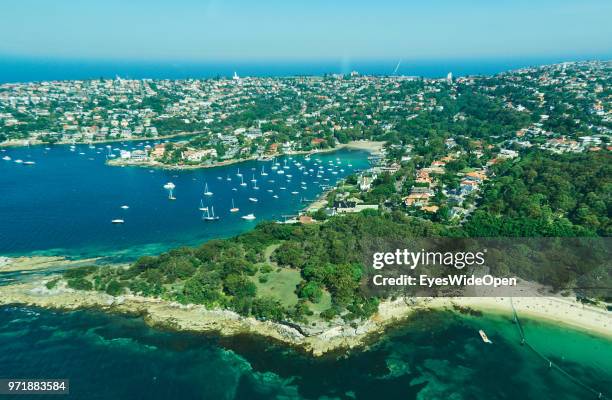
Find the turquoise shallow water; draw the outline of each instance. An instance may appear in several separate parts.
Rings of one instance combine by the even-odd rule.
[[[184,171],[152,170],[145,168],[109,167],[104,164],[107,150],[102,146],[92,150],[86,145],[78,145],[73,152],[69,146],[53,146],[47,151],[44,146],[6,149],[0,156],[10,156],[12,161],[0,160],[0,254],[54,254],[81,257],[113,255],[117,257],[132,258],[144,254],[155,254],[172,247],[196,244],[212,238],[228,237],[252,228],[258,221],[281,218],[295,213],[306,205],[301,199],[315,199],[322,190],[320,185],[331,184],[354,171],[368,167],[367,152],[347,150],[313,156],[310,161],[305,161],[303,156],[280,158],[282,176],[271,169],[273,162],[251,161],[225,167]],[[213,207],[220,220],[216,222],[203,222],[199,209],[201,199],[205,206]],[[171,181],[177,186],[174,191],[175,201],[169,201],[167,192],[162,186]],[[113,148],[130,149],[139,145],[132,142],[124,145],[113,144]],[[258,218],[254,221],[245,221],[239,217],[252,212]],[[18,159],[35,161],[36,165],[30,166],[14,163]],[[239,167],[247,186],[239,186],[240,179],[236,174]],[[324,165],[321,179],[307,169],[317,170]],[[126,220],[124,225],[112,225],[111,220],[119,218]],[[239,213],[230,213],[232,198],[239,209]],[[213,194],[209,197],[203,195],[205,183]],[[253,189],[253,174],[257,180],[258,190]],[[296,163],[301,163],[307,168],[300,171]],[[250,196],[259,199],[257,203],[249,201]],[[261,176],[262,166],[269,175]],[[128,210],[121,209],[121,205],[129,205]],[[289,168],[283,169],[285,159]]]
[[[112,398],[117,399],[262,399],[277,398],[408,399],[594,399],[593,395],[570,382],[560,374],[552,370],[519,342],[515,327],[508,319],[500,317],[469,317],[448,313],[430,313],[417,316],[368,349],[344,355],[315,359],[262,339],[245,337],[225,338],[161,331],[148,328],[140,318],[109,315],[90,311],[59,313],[32,308],[2,307],[0,311],[0,377],[71,378],[71,398],[80,399]],[[525,320],[526,333],[546,356],[553,357],[573,374],[589,384],[602,390],[612,388],[612,344],[604,340],[554,326]],[[493,346],[484,344],[476,332],[483,328],[494,342]]]

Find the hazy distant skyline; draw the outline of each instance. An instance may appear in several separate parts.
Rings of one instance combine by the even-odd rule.
[[[178,0],[173,1],[145,0],[118,1],[20,0],[3,2],[0,15],[0,56],[156,61],[217,61],[232,60],[255,61],[332,59],[349,61],[357,59],[461,59],[531,57],[609,57],[612,53],[612,2],[595,0],[571,1],[534,0],[530,1],[480,0],[467,1],[433,0],[425,2],[381,0],[369,2],[358,0],[332,2],[320,0],[298,1]]]

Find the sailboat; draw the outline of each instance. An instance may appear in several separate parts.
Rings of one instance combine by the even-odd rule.
[[[203,215],[202,219],[206,221],[214,221],[219,219],[219,217],[214,215],[214,206],[211,206],[211,208],[210,213],[207,207],[206,210],[206,215]]]
[[[230,212],[235,212],[239,211],[239,208],[235,207],[234,200],[232,197],[232,209],[231,207]]]
[[[253,176],[251,180],[251,182],[256,182],[255,176],[253,173]]]
[[[205,197],[206,196],[212,196],[213,194],[213,192],[209,191],[207,184],[206,182],[204,192]]]
[[[284,164],[283,168],[285,169],[289,169],[289,166],[287,166],[287,159],[284,160]]]
[[[265,166],[262,166],[261,176],[262,174],[262,176],[266,176],[269,174],[265,172]]]
[[[226,180],[229,181],[231,181],[231,179],[228,174]]]
[[[247,186],[247,185],[244,181],[242,175],[240,175],[241,179],[240,187],[241,186]]]
[[[241,175],[240,171],[238,167],[237,171],[236,176],[242,177],[242,173]]]
[[[208,209],[208,207],[206,207],[203,205],[203,201],[201,199],[200,204],[199,210],[202,211],[207,211]]]
[[[259,188],[257,185],[257,180],[254,180],[254,184],[253,188],[254,190],[258,190]]]
[[[274,170],[278,169],[278,165],[279,165],[276,161],[276,160],[275,156],[273,160],[273,164],[271,168],[273,170]]]
[[[252,220],[256,219],[255,215],[253,214],[248,214],[243,216],[240,218],[247,220]]]
[[[169,200],[176,200],[176,199],[173,195],[173,190],[175,187],[175,185],[171,182],[167,182],[163,187],[168,190],[169,194]]]

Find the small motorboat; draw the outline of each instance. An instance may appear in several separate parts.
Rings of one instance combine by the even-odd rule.
[[[484,343],[493,344],[493,342],[491,341],[483,330],[479,330],[479,333]]]

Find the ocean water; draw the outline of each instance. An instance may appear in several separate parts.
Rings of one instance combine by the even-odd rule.
[[[566,57],[552,57],[468,59],[400,60],[396,59],[380,60],[351,60],[347,59],[311,61],[302,62],[296,61],[246,62],[180,62],[170,61],[148,62],[63,59],[40,59],[13,57],[0,57],[0,82],[25,82],[49,80],[64,80],[110,78],[120,77],[134,79],[185,79],[196,78],[231,77],[235,71],[241,76],[289,76],[302,75],[347,74],[355,70],[365,75],[393,75],[420,76],[430,78],[446,77],[448,72],[453,72],[454,76],[477,75],[490,75],[513,69],[576,60],[576,56]],[[580,57],[579,59],[597,59],[597,57]]]
[[[79,399],[294,399],[487,399],[596,399],[594,394],[571,382],[563,375],[551,369],[528,349],[520,345],[516,329],[509,319],[499,317],[468,317],[447,312],[419,314],[400,327],[393,329],[384,339],[364,350],[316,359],[261,338],[247,337],[221,338],[211,336],[161,331],[147,327],[140,318],[111,315],[93,311],[59,312],[24,307],[1,307],[0,312],[0,376],[16,378],[70,378],[70,398]],[[539,347],[539,351],[552,358],[587,385],[609,393],[612,386],[612,344],[608,341],[551,325],[524,320],[527,337]],[[477,329],[484,329],[495,344],[484,344],[478,334]]]
[[[105,256],[129,259],[145,254],[155,254],[172,247],[197,244],[212,238],[228,237],[253,228],[259,220],[280,220],[286,215],[294,215],[308,204],[301,201],[315,199],[322,191],[321,184],[332,185],[339,179],[368,166],[367,152],[355,150],[343,150],[315,155],[307,162],[304,156],[278,158],[283,175],[271,169],[273,161],[251,161],[224,167],[178,171],[132,167],[110,167],[105,164],[107,149],[101,145],[94,149],[78,144],[73,152],[67,145],[54,145],[47,150],[44,146],[9,148],[0,153],[0,157],[9,156],[11,161],[0,160],[0,255],[30,254],[65,255],[76,257]],[[200,200],[221,218],[214,222],[201,220]],[[168,182],[175,183],[175,202],[168,199],[168,191],[162,187]],[[138,143],[132,142],[123,145],[116,143],[113,148],[129,149],[138,147]],[[322,177],[317,179],[316,173],[303,174],[309,169],[317,170],[324,165]],[[240,217],[253,212],[258,219],[249,222]],[[15,163],[16,159],[36,161],[35,166]],[[213,192],[213,196],[203,196],[205,185]],[[125,219],[122,225],[110,224],[112,219]],[[230,213],[232,199],[240,212]],[[240,186],[239,169],[247,187]],[[308,168],[300,171],[296,163],[301,163]],[[258,190],[254,190],[253,175],[257,181]],[[261,176],[262,167],[268,175]],[[252,202],[248,198],[257,198],[258,202]],[[130,209],[121,209],[126,204]]]

